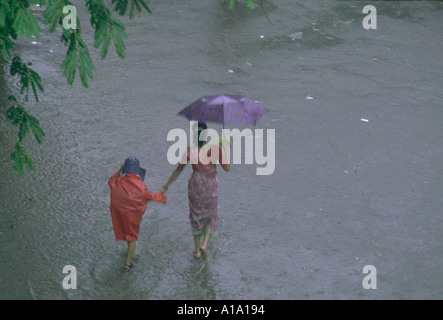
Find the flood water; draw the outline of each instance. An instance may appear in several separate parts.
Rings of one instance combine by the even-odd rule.
[[[68,86],[60,68],[67,48],[59,41],[59,34],[44,33],[40,41],[21,39],[16,51],[42,76],[45,93],[40,94],[41,103],[29,102],[25,108],[39,119],[47,135],[40,146],[29,136],[24,145],[37,164],[35,172],[26,171],[21,178],[14,170],[10,156],[17,138],[17,129],[8,124],[2,110],[0,133],[0,299],[420,299],[443,299],[443,232],[442,209],[443,165],[443,90],[443,6],[441,1],[263,1],[270,23],[259,6],[253,11],[240,4],[234,12],[214,1],[150,1],[153,15],[143,14],[133,20],[122,18],[128,30],[126,60],[118,58],[112,46],[106,59],[100,60],[100,51],[93,48],[93,36],[83,1],[75,1],[96,70],[88,90],[82,87],[78,77],[73,87]],[[150,191],[158,191],[176,167],[167,161],[167,133],[176,127],[189,131],[189,121],[176,113],[203,94],[237,93],[262,102],[269,111],[258,123],[255,129],[275,129],[275,171],[270,175],[256,175],[257,163],[232,165],[230,173],[219,169],[220,236],[210,241],[206,263],[193,257],[194,245],[188,218],[187,181],[192,171],[189,165],[169,189],[167,205],[150,202],[143,219],[132,270],[123,269],[127,244],[115,241],[109,209],[109,179],[128,155],[136,155],[147,172],[145,181]],[[1,99],[12,93],[18,96],[19,82],[8,75],[9,65],[2,64]],[[377,30],[364,30],[362,8],[369,3],[377,7]],[[78,289],[63,289],[65,265],[76,266]],[[377,289],[363,288],[364,266],[376,267]]]

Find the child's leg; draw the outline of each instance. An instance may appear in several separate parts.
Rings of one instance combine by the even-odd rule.
[[[135,250],[136,245],[136,241],[127,241],[128,245],[127,258],[125,266],[126,268],[130,268],[132,265],[132,260]]]

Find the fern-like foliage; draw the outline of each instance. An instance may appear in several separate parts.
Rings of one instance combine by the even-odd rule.
[[[141,12],[143,8],[150,13],[152,13],[152,12],[145,1],[146,0],[131,0],[131,4],[129,16],[130,16],[130,20],[134,18],[134,11],[136,7],[137,11]],[[121,16],[125,15],[126,12],[128,7],[129,1],[127,0],[112,0],[112,3],[115,4],[114,10],[118,12]]]
[[[112,16],[111,12],[102,1],[91,0],[87,0],[86,4],[91,14],[91,25],[95,28],[94,41],[95,39],[94,48],[102,48],[101,53],[101,58],[103,59],[107,56],[108,50],[112,40],[115,45],[117,53],[120,58],[125,58],[126,47],[122,38],[127,38],[125,27],[121,21],[117,18]]]
[[[11,154],[11,158],[14,162],[14,170],[18,171],[20,175],[24,175],[24,168],[26,164],[32,172],[36,166],[32,158],[25,150],[22,143],[27,134],[31,131],[33,133],[37,143],[41,144],[45,135],[43,130],[40,125],[39,121],[33,116],[28,113],[18,102],[15,96],[10,96],[6,102],[11,106],[6,110],[6,115],[11,124],[19,127],[18,136],[18,140],[15,146],[14,150]]]
[[[41,83],[41,79],[39,74],[30,67],[33,64],[29,62],[26,64],[23,62],[20,56],[15,56],[11,64],[10,73],[12,76],[19,75],[20,77],[20,82],[22,86],[21,89],[20,94],[26,93],[25,97],[25,101],[28,101],[29,86],[30,84],[37,102],[39,101],[38,95],[37,88],[42,92],[44,92],[44,89]]]
[[[90,56],[88,48],[84,42],[79,32],[75,30],[64,30],[63,37],[64,41],[69,42],[69,48],[66,57],[61,66],[62,67],[64,76],[67,78],[69,84],[72,85],[74,82],[77,71],[78,70],[82,84],[85,88],[89,88],[88,79],[93,79],[93,72],[95,69],[95,67]]]
[[[222,3],[227,3],[230,9],[233,10],[234,10],[237,4],[238,0],[221,0]],[[246,3],[249,8],[254,9],[255,7],[254,1],[252,0],[245,0]]]

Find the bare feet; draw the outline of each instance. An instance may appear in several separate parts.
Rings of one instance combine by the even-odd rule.
[[[205,260],[207,259],[207,255],[206,248],[201,247],[200,250],[202,259]]]
[[[194,258],[198,258],[197,259],[201,257],[201,253],[199,249],[198,251],[196,251],[194,255],[196,257]]]

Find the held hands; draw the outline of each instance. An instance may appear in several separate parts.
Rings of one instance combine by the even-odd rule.
[[[168,187],[164,186],[163,187],[159,192],[163,194],[166,199],[167,197],[167,191]]]

